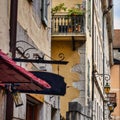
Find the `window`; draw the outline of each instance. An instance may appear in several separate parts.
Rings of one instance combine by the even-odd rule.
[[[26,113],[26,120],[38,120],[40,116],[41,115],[39,115],[42,110],[42,108],[43,104],[32,97],[28,96],[27,97]]]
[[[35,21],[38,26],[40,26],[42,20],[42,22],[46,27],[48,24],[48,0],[29,0],[27,1],[32,1],[28,3],[31,3],[32,2],[31,6],[32,4],[33,16]]]
[[[26,120],[37,120],[37,113],[38,115],[37,110],[37,105],[36,104],[31,102],[32,101],[27,101],[27,105],[26,116]]]
[[[40,26],[41,22],[41,5],[42,7],[41,3],[42,4],[41,0],[33,0],[32,4],[33,16],[35,21],[38,26]]]
[[[48,0],[42,0],[42,21],[45,26],[49,25],[48,24],[48,13],[47,15],[48,11]]]

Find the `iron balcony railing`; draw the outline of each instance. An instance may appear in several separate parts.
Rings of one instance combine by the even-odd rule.
[[[54,15],[52,18],[52,35],[57,34],[84,34],[85,32],[85,16],[83,15],[76,15],[72,16],[64,15]]]

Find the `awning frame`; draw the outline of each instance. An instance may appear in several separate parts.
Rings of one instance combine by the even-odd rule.
[[[11,91],[9,92],[14,92],[15,90],[20,92],[20,90],[23,86],[23,90],[26,91],[35,93],[35,92],[40,90],[47,89],[51,88],[51,86],[44,80],[37,77],[28,71],[27,71],[23,68],[17,65],[16,64],[15,62],[4,53],[1,50],[0,53],[0,74],[2,77],[0,79],[0,85],[1,87],[5,87],[7,89]]]

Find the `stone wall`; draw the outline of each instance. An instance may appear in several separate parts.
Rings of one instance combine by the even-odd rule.
[[[86,107],[83,108],[81,104],[77,102],[70,102],[69,105],[69,110],[66,114],[66,120],[90,120],[91,118],[88,114],[88,108],[87,107],[85,108]]]

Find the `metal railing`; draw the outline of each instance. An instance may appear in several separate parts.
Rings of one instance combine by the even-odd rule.
[[[52,35],[55,34],[71,33],[84,34],[85,32],[85,16],[83,15],[75,15],[71,16],[65,15],[54,15],[52,18]]]

